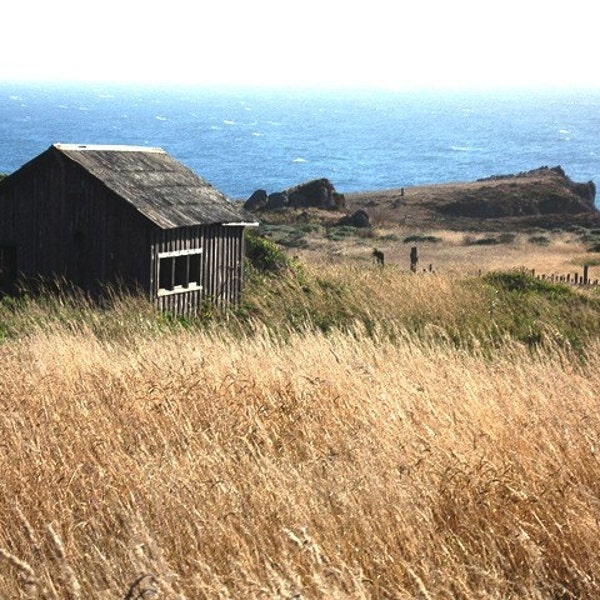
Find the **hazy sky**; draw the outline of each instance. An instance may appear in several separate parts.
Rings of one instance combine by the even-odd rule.
[[[392,0],[371,0],[353,3],[348,0],[234,0],[152,2],[133,0],[104,0],[95,4],[75,0],[17,0],[2,5],[0,45],[0,81],[19,79],[170,82],[217,84],[353,86],[360,85],[397,88],[426,87],[580,85],[600,87],[597,23],[590,0],[573,0],[558,4],[540,0],[505,0],[493,3],[480,0],[418,0],[402,3]]]

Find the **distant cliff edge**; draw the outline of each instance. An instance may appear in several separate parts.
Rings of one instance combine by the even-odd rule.
[[[600,228],[600,213],[595,206],[596,188],[594,182],[578,183],[569,178],[561,166],[552,167],[544,166],[529,171],[506,175],[496,175],[475,181],[424,185],[403,188],[340,194],[328,179],[313,180],[285,191],[268,194],[265,190],[258,190],[244,203],[247,210],[259,213],[264,221],[292,222],[316,220],[321,223],[379,227],[396,226],[464,230],[516,229],[537,227],[546,228],[561,228],[571,225]]]
[[[571,180],[561,166],[551,167],[544,166],[533,170],[509,175],[497,175],[474,181],[416,186],[404,189],[346,194],[346,210],[366,209],[372,223],[377,226],[394,225],[472,230],[482,229],[561,228],[570,225],[580,225],[586,227],[600,227],[600,213],[595,206],[596,188],[594,182],[579,183]]]
[[[561,166],[551,168],[545,167],[512,175],[493,176],[476,181],[450,201],[437,206],[438,211],[455,217],[484,218],[497,218],[545,215],[553,214],[574,215],[596,211],[595,204],[596,188],[594,182],[577,183],[568,178]]]

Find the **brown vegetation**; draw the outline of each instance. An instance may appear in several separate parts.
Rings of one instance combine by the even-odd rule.
[[[365,228],[343,226],[338,212],[315,209],[287,209],[261,213],[261,232],[289,249],[290,253],[309,263],[365,264],[373,262],[373,246],[384,252],[386,264],[409,269],[411,246],[418,246],[420,270],[431,267],[438,273],[477,273],[500,269],[525,268],[548,276],[569,274],[584,264],[597,265],[596,255],[600,247],[600,213],[594,206],[594,183],[574,183],[557,167],[540,169],[516,175],[492,177],[481,181],[412,187],[402,189],[346,194],[345,214],[364,213],[370,226]],[[594,269],[590,277],[600,278],[600,271]]]
[[[584,367],[570,353],[536,356],[518,347],[506,346],[492,360],[457,352],[442,343],[433,347],[407,337],[395,344],[361,335],[293,335],[283,346],[264,334],[245,340],[185,335],[118,348],[83,335],[54,332],[2,347],[2,516],[0,584],[5,597],[74,598],[124,598],[136,581],[163,598],[268,597],[347,598],[595,597],[597,593],[598,445],[600,422],[595,400],[600,374],[594,362]]]
[[[476,181],[412,187],[401,190],[387,190],[346,195],[346,204],[351,210],[366,206],[374,224],[380,226],[393,224],[435,229],[451,229],[463,231],[503,231],[536,227],[551,228],[564,226],[566,216],[571,225],[594,227],[600,226],[600,213],[594,208],[595,186],[593,182],[575,184],[560,167],[551,168],[544,167],[528,172],[504,176],[496,176]]]
[[[587,321],[592,338],[580,338],[589,357],[600,351],[592,326],[599,309],[577,292],[536,286],[518,277],[506,279],[510,295],[484,281],[410,276],[373,267],[369,270],[324,268],[250,289],[252,309],[263,318],[251,328],[221,327],[205,332],[195,328],[150,328],[148,312],[128,326],[126,313],[115,312],[112,335],[97,327],[101,313],[91,313],[82,321],[57,308],[46,314],[33,312],[28,331],[16,332],[0,346],[0,589],[6,598],[499,598],[592,598],[598,596],[598,501],[600,420],[595,399],[600,377],[597,361],[586,362],[562,333],[563,323],[580,313],[579,334]],[[344,327],[317,327],[317,316],[345,310],[335,299],[355,298]],[[526,334],[541,326],[537,345],[519,343],[502,324],[511,310]],[[286,293],[300,303],[283,319]]]
[[[254,243],[245,302],[237,312],[219,315],[210,311],[195,323],[156,314],[148,304],[129,299],[105,311],[66,297],[0,301],[0,596],[8,598],[64,599],[363,598],[561,599],[598,597],[600,493],[598,388],[600,384],[600,303],[596,290],[552,285],[513,271],[479,277],[477,271],[523,267],[552,271],[590,265],[590,277],[598,277],[595,249],[600,231],[578,227],[539,231],[507,220],[504,227],[474,226],[458,232],[448,215],[421,201],[441,193],[447,203],[449,188],[406,190],[401,205],[390,191],[370,200],[367,209],[376,226],[366,230],[330,226],[330,217],[317,210],[274,212],[262,230],[300,259],[290,262],[273,243]],[[434,262],[434,273],[409,274],[409,249],[418,245],[422,267]],[[368,195],[346,197],[350,211],[364,207]],[[383,254],[385,266],[374,265],[374,247]]]

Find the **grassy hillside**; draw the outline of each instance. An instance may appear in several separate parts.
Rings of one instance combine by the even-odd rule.
[[[235,314],[206,314],[196,322],[165,318],[139,300],[117,299],[111,310],[100,310],[69,297],[1,302],[0,389],[0,589],[5,598],[190,598],[593,598],[598,596],[598,502],[600,422],[597,409],[598,369],[600,306],[594,292],[541,282],[514,271],[467,278],[405,274],[404,270],[313,265],[273,261],[273,270],[252,273],[244,306]]]
[[[600,350],[600,287],[557,284],[530,275],[580,272],[585,264],[592,279],[600,277],[600,228],[594,228],[594,208],[561,217],[559,226],[540,226],[548,214],[497,216],[493,192],[506,200],[510,179],[455,185],[349,197],[346,210],[367,209],[372,226],[365,229],[335,225],[340,214],[314,209],[271,212],[259,231],[269,237],[248,239],[250,263],[244,303],[237,310],[221,313],[209,307],[193,321],[159,314],[143,299],[113,296],[104,309],[68,293],[0,300],[0,596],[8,598],[68,599],[359,598],[595,598],[599,595],[598,520],[600,422],[597,401],[600,374],[595,357]],[[472,191],[485,192],[491,216],[467,216]],[[418,247],[420,262],[416,274],[407,268],[410,248]],[[385,267],[374,265],[373,248],[385,253]]]
[[[265,242],[274,253],[269,268],[249,269],[243,303],[237,310],[219,312],[208,303],[204,312],[194,319],[177,318],[157,312],[150,303],[140,298],[115,295],[103,310],[79,295],[68,292],[0,300],[0,341],[17,341],[30,336],[60,330],[86,333],[104,342],[130,344],[132,339],[153,338],[184,333],[225,331],[231,335],[250,336],[266,328],[276,337],[284,339],[292,332],[314,331],[328,333],[334,330],[352,331],[357,327],[367,334],[386,335],[393,340],[400,330],[426,341],[431,338],[451,341],[458,347],[494,348],[506,339],[533,345],[560,342],[582,349],[600,334],[600,287],[581,288],[538,280],[522,270],[489,272],[480,276],[460,276],[425,272],[413,274],[407,269],[372,265],[307,264],[291,259],[271,242]]]
[[[564,227],[566,223],[592,228],[600,226],[600,215],[594,204],[596,190],[593,182],[577,183],[571,180],[560,167],[542,168],[512,175],[494,176],[477,181],[410,187],[403,190],[391,190],[347,195],[347,207],[350,211],[365,208],[369,213],[375,225],[408,224],[419,227],[465,231],[512,231],[535,227],[550,229]]]
[[[600,281],[600,214],[594,205],[595,187],[593,183],[575,183],[557,166],[514,175],[491,177],[481,181],[412,187],[404,189],[346,194],[344,210],[327,210],[312,207],[257,211],[261,224],[259,231],[305,263],[346,265],[350,263],[362,269],[373,265],[373,249],[384,253],[386,265],[408,271],[412,246],[418,249],[419,271],[432,269],[439,274],[464,276],[498,270],[523,268],[551,278],[581,276],[583,264],[589,266],[591,279]],[[352,219],[343,220],[357,213],[362,216],[356,223],[367,221],[368,227],[355,226]]]

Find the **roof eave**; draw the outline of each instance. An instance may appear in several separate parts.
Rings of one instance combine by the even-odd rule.
[[[257,221],[248,222],[244,221],[239,221],[241,222],[231,222],[223,223],[224,228],[225,227],[257,227],[261,224]]]

